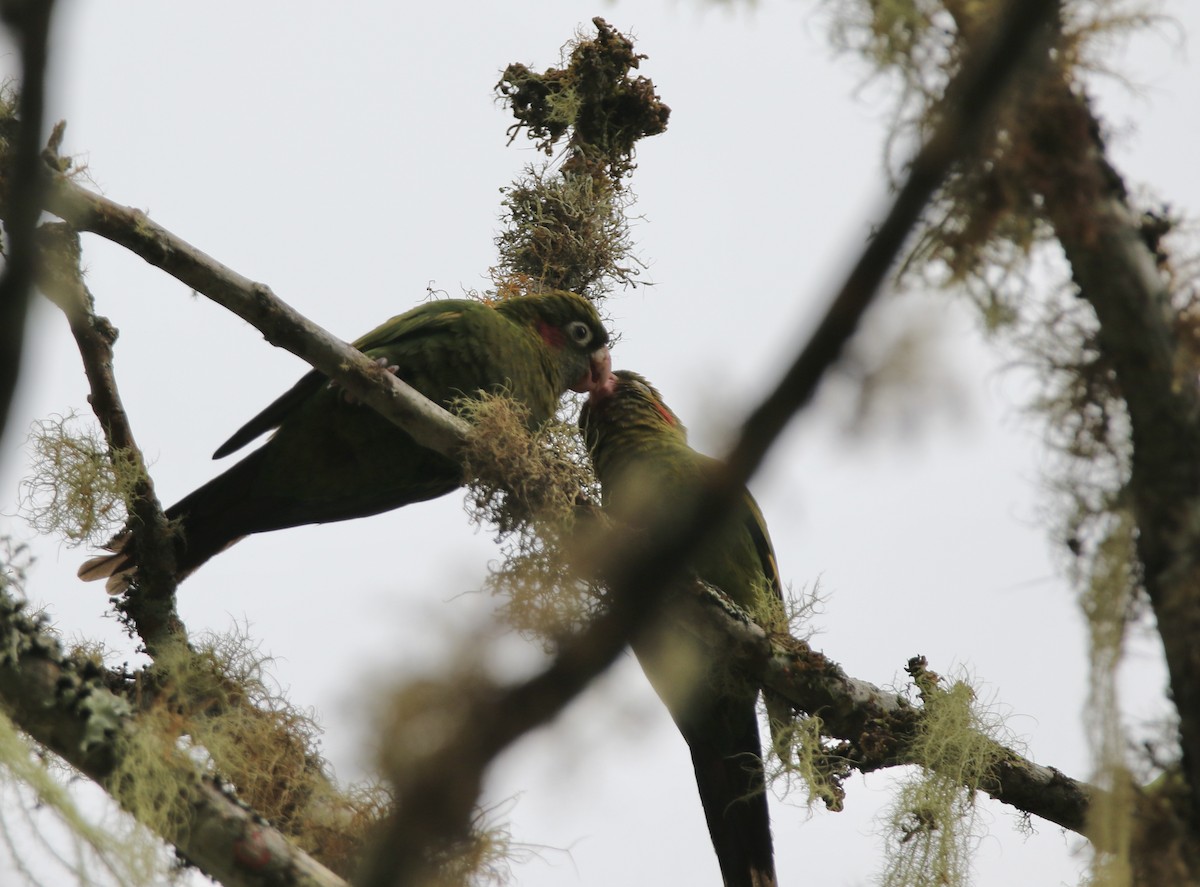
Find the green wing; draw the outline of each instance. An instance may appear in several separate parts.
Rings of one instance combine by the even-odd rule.
[[[450,330],[468,309],[479,303],[465,303],[460,300],[443,300],[422,305],[387,321],[353,342],[353,346],[364,353],[381,347],[405,344]],[[314,369],[307,373],[293,386],[240,428],[214,452],[213,458],[218,459],[236,451],[261,435],[276,428],[303,403],[319,391],[328,381],[326,374]]]
[[[765,519],[752,495],[747,491],[744,495],[744,503],[747,510],[745,525],[752,539],[760,561],[763,573],[774,595],[782,601],[782,585],[774,549],[766,527]]]

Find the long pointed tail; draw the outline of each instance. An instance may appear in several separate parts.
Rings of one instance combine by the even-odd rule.
[[[700,717],[688,718],[689,724],[679,724],[691,752],[698,787],[712,841],[726,887],[775,887],[776,881],[768,804],[765,792],[761,747],[754,698],[725,697],[711,702]]]
[[[669,613],[645,626],[631,644],[650,682],[666,706],[689,747],[699,793],[714,848],[726,887],[776,887],[773,852],[756,707],[757,688],[739,685],[733,675],[715,672],[710,650],[673,624]]]

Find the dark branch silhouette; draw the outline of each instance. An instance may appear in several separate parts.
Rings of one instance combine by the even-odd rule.
[[[0,434],[5,430],[10,405],[16,385],[23,350],[27,309],[36,270],[36,251],[34,247],[34,230],[43,205],[43,180],[40,175],[45,94],[49,31],[54,5],[53,0],[4,0],[0,5],[0,17],[14,38],[20,53],[21,71],[17,115],[8,114],[0,127],[0,144],[7,144],[4,170],[0,170],[0,199],[5,205],[5,232],[7,240],[4,268],[0,278]]]

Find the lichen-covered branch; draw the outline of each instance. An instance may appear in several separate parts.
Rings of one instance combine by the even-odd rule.
[[[170,785],[160,786],[186,814],[175,833],[162,835],[192,864],[227,887],[346,887],[343,880],[302,852],[215,781],[200,774],[193,763],[166,738],[145,734],[127,702],[104,686],[109,676],[93,661],[65,655],[58,642],[37,619],[32,618],[5,592],[0,590],[0,700],[15,723],[31,738],[107,789],[120,804],[131,786],[118,784],[124,758],[132,749],[155,750],[156,763],[171,774]],[[134,790],[153,791],[156,787],[144,786]]]
[[[769,634],[718,594],[701,585],[673,594],[672,604],[686,626],[713,649],[729,656],[730,664],[771,692],[791,702],[798,710],[820,718],[822,735],[849,743],[843,752],[853,768],[865,772],[898,765],[927,763],[913,754],[911,741],[919,728],[924,711],[900,696],[848,675],[839,665],[797,638]],[[1095,789],[1052,768],[1036,764],[989,738],[990,774],[977,787],[996,799],[1085,836],[1087,812]]]
[[[646,56],[634,52],[632,40],[597,17],[592,20],[598,34],[589,40],[580,36],[571,44],[565,66],[537,72],[518,62],[508,65],[495,89],[517,121],[509,130],[510,142],[522,131],[548,156],[565,140],[562,163],[554,173],[547,167],[527,167],[522,177],[504,191],[505,227],[496,240],[501,258],[496,273],[501,290],[511,281],[577,292],[598,300],[616,283],[633,285],[638,261],[633,256],[626,211],[633,198],[624,182],[632,170],[637,141],[664,132],[670,112],[647,77],[631,75]]]
[[[1124,184],[1106,158],[1099,125],[1086,99],[1061,82],[1054,85],[1038,119],[1033,122],[1035,143],[1043,149],[1029,164],[1038,191],[1045,196],[1046,212],[1067,258],[1081,297],[1092,305],[1100,326],[1094,338],[1104,360],[1115,372],[1116,384],[1128,410],[1133,448],[1127,489],[1136,519],[1136,548],[1142,582],[1152,603],[1167,662],[1173,701],[1179,715],[1184,769],[1192,789],[1191,832],[1200,837],[1200,645],[1200,557],[1200,393],[1187,349],[1180,340],[1181,320],[1149,242],[1127,200]]]

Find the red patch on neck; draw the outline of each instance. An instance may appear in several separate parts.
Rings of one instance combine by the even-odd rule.
[[[654,403],[654,407],[667,423],[672,427],[676,427],[677,421],[673,415],[664,407],[660,403]]]
[[[554,348],[560,348],[565,344],[566,338],[565,333],[560,329],[550,324],[543,320],[539,320],[537,324],[537,329],[539,334],[547,346]]]

